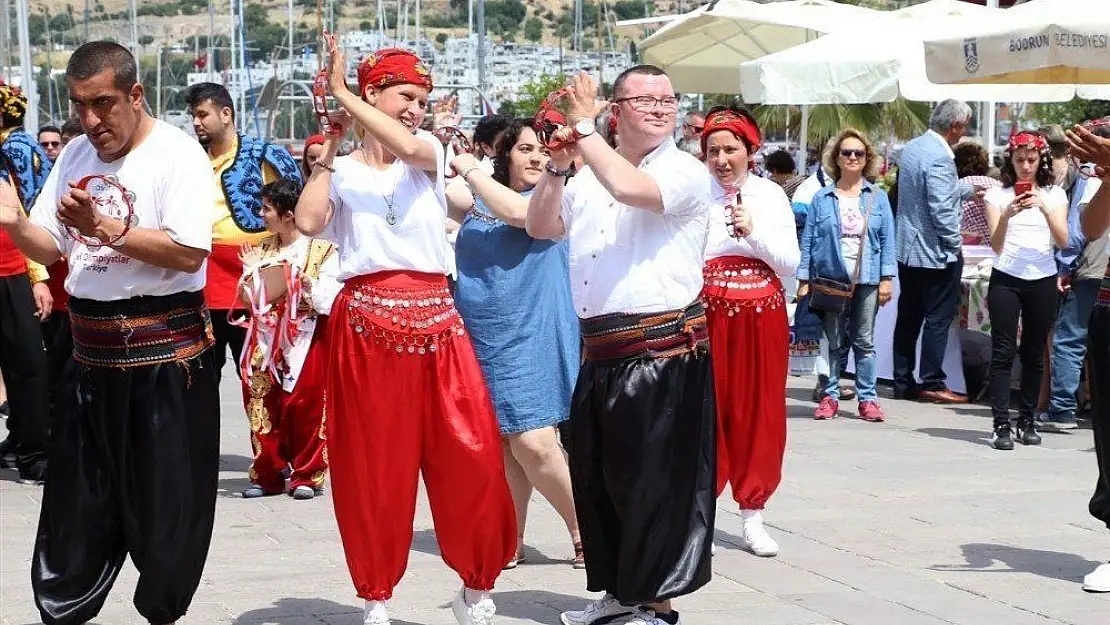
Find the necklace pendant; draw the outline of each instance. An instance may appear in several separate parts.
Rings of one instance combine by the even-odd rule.
[[[397,216],[395,212],[390,208],[385,217],[387,223],[391,226],[395,225],[397,221]]]

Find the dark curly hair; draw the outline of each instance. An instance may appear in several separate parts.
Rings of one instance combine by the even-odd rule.
[[[295,180],[288,178],[282,178],[261,187],[261,199],[269,201],[279,215],[283,217],[288,214],[293,214],[301,191],[300,185]]]
[[[990,163],[986,150],[977,143],[966,141],[959,144],[953,149],[956,168],[959,178],[971,176],[986,176],[990,169]]]
[[[516,118],[511,120],[502,132],[495,146],[495,155],[493,159],[494,171],[491,178],[504,186],[511,188],[510,181],[510,170],[512,149],[519,140],[521,133],[527,128],[531,128],[532,120],[527,118]]]
[[[1037,187],[1046,188],[1054,184],[1055,178],[1052,165],[1052,161],[1047,148],[1040,151],[1038,167],[1034,177]],[[1001,169],[1000,179],[1004,187],[1008,188],[1014,186],[1018,179],[1012,160],[1013,153],[1007,148]],[[1043,139],[1044,135],[1038,131],[1021,131],[1025,133],[1037,135]]]

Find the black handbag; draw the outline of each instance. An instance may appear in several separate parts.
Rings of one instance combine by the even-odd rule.
[[[822,312],[838,314],[845,312],[854,294],[854,289],[859,277],[866,238],[868,237],[868,224],[870,215],[874,205],[875,193],[873,192],[870,197],[867,210],[865,214],[860,241],[860,248],[857,257],[852,277],[850,282],[845,282],[829,278],[814,275],[810,281],[810,289],[808,303],[810,309],[816,312]]]

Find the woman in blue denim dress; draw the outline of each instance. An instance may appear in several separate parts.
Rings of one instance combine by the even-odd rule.
[[[536,240],[523,230],[529,193],[543,174],[549,155],[526,120],[514,120],[497,143],[492,177],[483,171],[471,154],[456,156],[451,163],[472,194],[460,193],[460,184],[448,194],[454,213],[463,222],[455,245],[458,274],[456,304],[465,322],[494,403],[502,434],[507,477],[517,512],[519,539],[517,554],[506,568],[513,568],[523,560],[523,539],[528,502],[534,486],[551,503],[567,525],[575,551],[575,568],[584,567],[568,467],[554,426],[568,418],[570,399],[580,362],[578,324],[571,300],[567,241]]]

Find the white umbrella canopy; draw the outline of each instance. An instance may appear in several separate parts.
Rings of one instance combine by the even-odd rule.
[[[1068,101],[1077,94],[1074,86],[1037,85],[937,85],[926,78],[923,39],[974,29],[979,25],[1003,19],[1004,11],[952,0],[933,1],[881,15],[879,20],[858,28],[833,32],[817,40],[742,64],[739,71],[742,92],[746,101],[767,104],[855,104],[894,101],[898,96],[917,101],[936,101],[951,98],[973,101],[1010,100],[1036,102]]]
[[[740,82],[736,70],[741,63],[816,39],[823,34],[851,24],[861,24],[861,18],[878,16],[877,11],[827,0],[796,0],[766,4],[742,0],[716,0],[676,19],[646,39],[640,47],[642,61],[664,68],[678,91],[702,93],[740,93]]]
[[[995,23],[987,23],[958,37],[950,36],[924,42],[924,53],[928,79],[936,83],[990,84],[1007,83],[1044,84],[1110,84],[1110,0],[1035,0],[1006,11],[1005,19]]]

